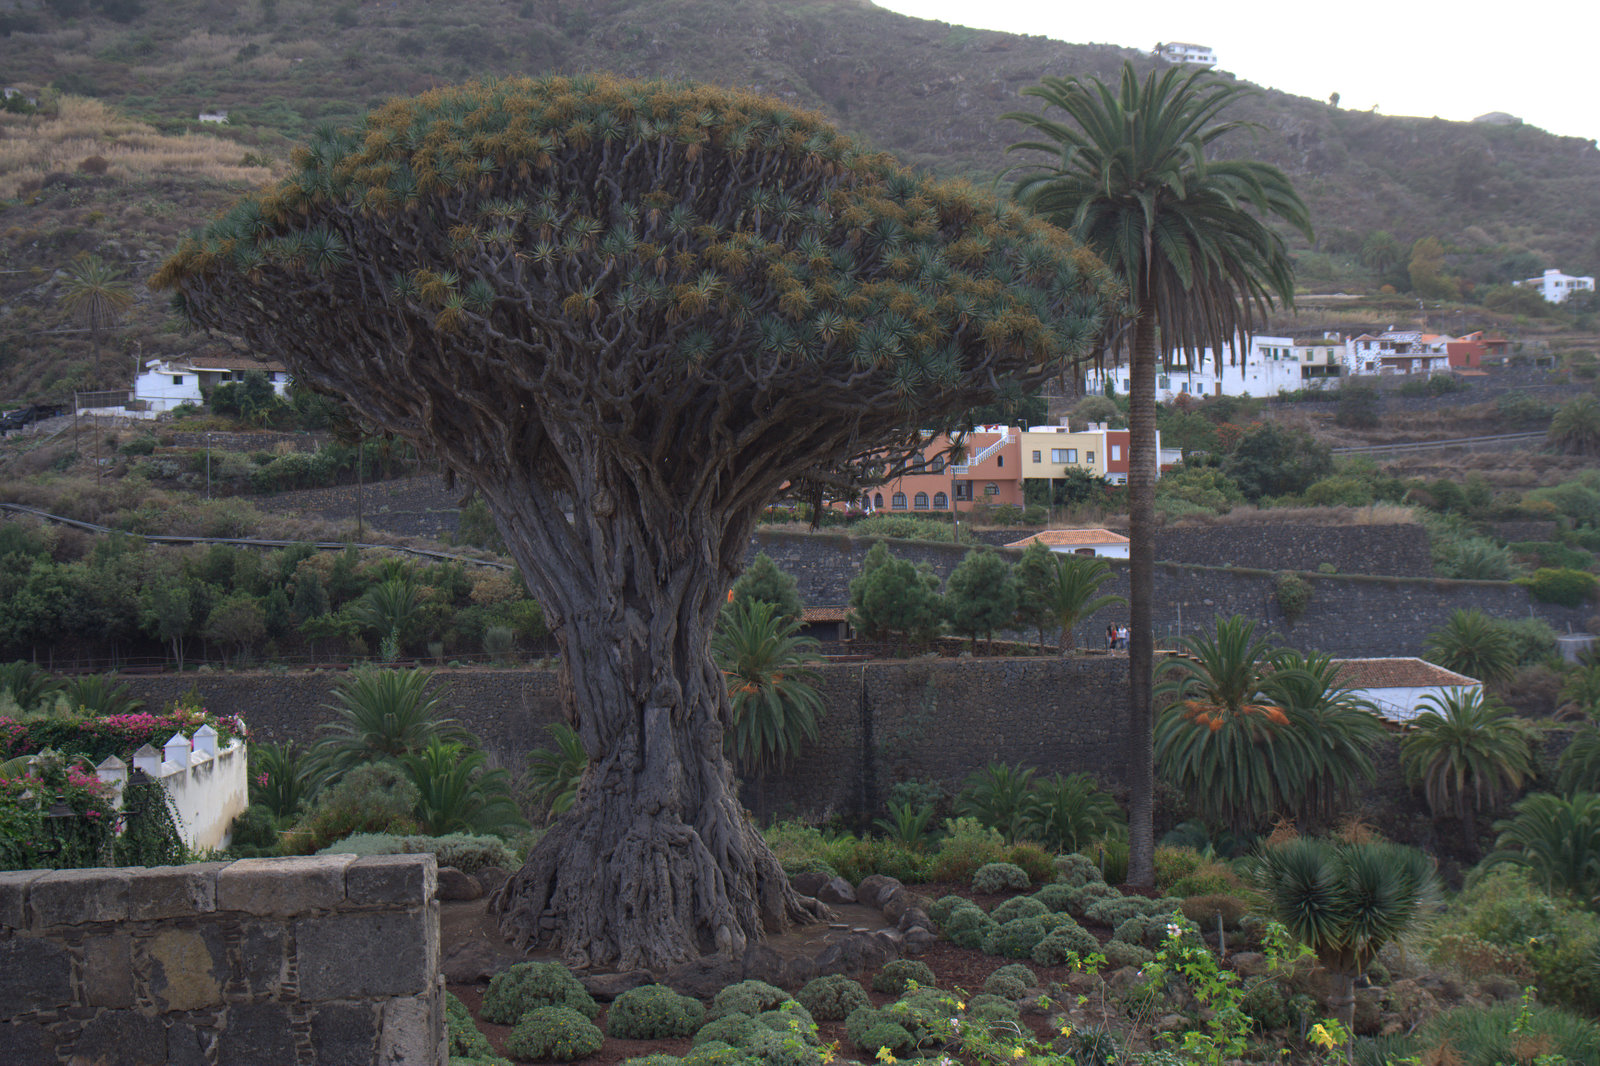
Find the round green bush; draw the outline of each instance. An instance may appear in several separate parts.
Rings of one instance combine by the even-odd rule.
[[[1067,912],[1070,902],[1078,891],[1077,887],[1062,883],[1046,884],[1029,897],[1041,904],[1048,912]]]
[[[990,912],[992,918],[1002,924],[1020,918],[1040,917],[1054,910],[1032,896],[1019,896],[1002,902]]]
[[[972,906],[955,910],[944,927],[945,934],[951,941],[959,946],[969,948],[978,948],[992,929],[997,928],[997,923],[979,908]]]
[[[515,1058],[542,1061],[569,1061],[587,1057],[599,1051],[604,1041],[603,1034],[590,1018],[570,1007],[546,1006],[525,1012],[505,1041],[506,1050]]]
[[[845,1019],[856,1009],[870,1005],[870,1000],[866,992],[857,981],[841,974],[833,974],[814,979],[801,988],[794,998],[818,1021],[840,1021]]]
[[[698,1030],[693,1038],[693,1044],[697,1046],[714,1042],[719,1042],[737,1048],[746,1048],[757,1025],[751,1015],[735,1012],[709,1021]]]
[[[662,1053],[656,1053],[632,1058],[624,1061],[623,1066],[682,1066],[682,1060],[677,1057]]]
[[[1076,923],[1070,921],[1066,924],[1062,924],[1035,945],[1031,953],[1032,960],[1039,965],[1050,966],[1062,965],[1069,961],[1069,957],[1075,955],[1081,958],[1100,950],[1099,940]]]
[[[867,1034],[880,1025],[899,1024],[897,1016],[879,1008],[868,1006],[864,1006],[852,1011],[846,1019],[845,1025],[846,1039],[859,1050],[867,1050]],[[878,1047],[874,1047],[870,1050],[875,1053]]]
[[[647,985],[624,992],[615,999],[608,1013],[607,1031],[610,1036],[626,1039],[659,1039],[692,1036],[704,1021],[705,1009],[700,1002],[690,997],[679,995],[663,985]]]
[[[799,1003],[789,1000],[780,1008],[763,1012],[754,1018],[756,1026],[787,1036],[794,1036],[811,1045],[819,1045],[820,1041],[817,1035],[815,1022],[811,1015]]]
[[[791,1035],[758,1026],[752,1036],[748,1050],[752,1062],[767,1066],[823,1066],[818,1048],[808,1043],[794,1039]]]
[[[1031,883],[1028,874],[1019,866],[1012,863],[997,862],[987,864],[979,868],[973,875],[972,886],[976,891],[987,894],[992,894],[1010,890],[1027,889]]]
[[[1104,883],[1104,878],[1096,861],[1087,856],[1075,853],[1068,853],[1056,857],[1053,861],[1057,882],[1073,887],[1080,887],[1094,883]]]
[[[1020,1010],[1011,999],[987,993],[982,993],[971,998],[967,1004],[969,1018],[976,1022],[986,1024],[993,1028],[1004,1027],[1015,1031],[1016,1025],[1020,1020]]]
[[[746,980],[727,986],[717,993],[707,1017],[713,1020],[735,1013],[741,1013],[753,1017],[765,1011],[771,1010],[790,1000],[791,996],[782,990],[759,980]]]
[[[486,1021],[508,1025],[518,1023],[527,1012],[544,1007],[565,1007],[575,1010],[589,1020],[598,1016],[599,1006],[566,967],[557,962],[530,962],[517,964],[494,976],[483,997],[481,1015]]]
[[[1239,1001],[1240,1009],[1250,1016],[1256,1031],[1268,1031],[1286,1028],[1290,1022],[1287,996],[1275,981],[1262,980],[1245,987]]]
[[[1128,967],[1139,969],[1154,959],[1154,953],[1140,946],[1117,940],[1111,940],[1100,947],[1099,952],[1105,956],[1108,968],[1113,970]]]
[[[447,993],[446,1004],[446,1014],[448,1045],[448,1055],[474,1059],[486,1058],[493,1055],[493,1047],[478,1028],[469,1010],[463,1002],[452,993]]]
[[[1180,915],[1168,914],[1132,916],[1117,926],[1112,939],[1140,946],[1157,951],[1170,935],[1170,927],[1175,924],[1180,928],[1187,939],[1198,940],[1198,926]]]
[[[698,1042],[686,1053],[682,1060],[683,1066],[745,1066],[750,1061],[748,1053],[723,1041],[712,1039],[702,1043]]]
[[[927,912],[932,919],[942,927],[952,912],[963,906],[976,906],[969,900],[959,895],[951,894],[942,897],[931,905]]]
[[[885,1049],[898,1059],[913,1056],[917,1049],[917,1044],[908,1030],[896,1022],[890,1021],[883,1021],[866,1030],[856,1045],[862,1053],[875,1056]]]
[[[1067,900],[1066,912],[1080,921],[1085,920],[1088,908],[1098,903],[1110,900],[1118,900],[1124,898],[1117,889],[1102,882],[1089,884],[1074,890],[1074,894]]]
[[[1026,994],[1028,990],[1039,987],[1039,983],[1033,971],[1021,963],[1012,963],[999,968],[989,976],[982,988],[983,993],[1002,996],[1014,1000]]]
[[[911,959],[899,959],[887,963],[873,978],[871,984],[874,991],[895,996],[899,996],[907,990],[909,984],[913,982],[920,987],[933,987],[936,983],[936,978],[932,970],[926,963]]]
[[[907,1028],[919,1045],[942,1038],[948,1031],[950,1018],[958,1013],[959,998],[953,993],[933,988],[919,988],[901,995],[899,1000],[887,1009],[895,1021]]]
[[[1114,928],[1131,918],[1154,915],[1168,915],[1181,910],[1181,900],[1164,898],[1155,900],[1134,896],[1128,896],[1117,899],[1107,899],[1087,907],[1085,917],[1088,921]]]
[[[1025,958],[1031,956],[1035,948],[1046,936],[1041,920],[1037,917],[1016,919],[996,926],[984,937],[981,947],[984,952],[1009,958]]]

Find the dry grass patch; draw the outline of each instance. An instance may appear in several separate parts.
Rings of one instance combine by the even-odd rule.
[[[1373,504],[1359,507],[1252,508],[1240,506],[1223,515],[1192,515],[1170,525],[1175,527],[1192,526],[1292,525],[1350,526],[1383,526],[1415,523],[1419,521],[1415,508],[1396,504]]]
[[[106,176],[123,183],[163,176],[197,176],[220,182],[259,185],[274,179],[274,171],[268,167],[243,165],[245,150],[233,142],[204,133],[164,135],[148,125],[135,121],[97,100],[63,96],[56,114],[31,116],[0,114],[0,198],[18,197],[23,189],[36,187],[50,174],[75,172],[83,161],[95,156],[107,161]]]

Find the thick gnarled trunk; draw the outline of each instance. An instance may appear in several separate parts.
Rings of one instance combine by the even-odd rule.
[[[1153,740],[1154,714],[1152,701],[1153,635],[1154,491],[1159,456],[1156,444],[1155,385],[1157,355],[1155,305],[1142,281],[1130,363],[1129,532],[1129,692],[1126,747],[1128,787],[1130,791],[1128,884],[1140,887],[1154,886],[1153,793],[1154,789]]]
[[[549,513],[506,521],[505,514],[540,508],[535,495],[494,500],[503,535],[547,611],[561,650],[562,701],[590,757],[576,800],[491,901],[504,932],[523,948],[556,948],[573,966],[662,969],[707,953],[738,957],[753,940],[811,918],[760,835],[744,815],[722,744],[730,713],[723,682],[709,655],[709,635],[731,573],[723,559],[742,548],[747,533],[708,528],[635,483],[609,479],[571,524],[551,525]]]

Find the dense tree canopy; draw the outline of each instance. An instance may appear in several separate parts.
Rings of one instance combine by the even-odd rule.
[[[899,445],[902,450],[1003,390],[1032,387],[1090,351],[1118,294],[1109,273],[1066,235],[963,185],[931,183],[857,148],[818,118],[754,95],[690,85],[560,77],[475,84],[387,103],[355,131],[325,131],[297,156],[297,173],[239,205],[180,248],[158,274],[192,321],[286,358],[301,381],[343,395],[367,418],[440,458],[478,489],[543,607],[561,648],[568,710],[590,758],[576,801],[495,899],[505,929],[523,944],[558,945],[574,963],[669,966],[711,951],[737,956],[753,938],[807,915],[759,836],[743,819],[721,751],[730,705],[707,642],[760,510],[783,486]]]

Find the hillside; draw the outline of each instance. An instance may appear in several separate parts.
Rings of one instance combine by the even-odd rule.
[[[5,45],[0,80],[33,93],[46,88],[98,99],[146,126],[105,114],[98,140],[66,139],[25,174],[9,153],[0,157],[0,272],[0,299],[8,313],[0,330],[0,398],[22,400],[123,381],[135,358],[192,343],[145,293],[123,327],[100,336],[56,331],[75,328],[59,306],[59,268],[90,247],[140,281],[176,235],[255,181],[318,123],[347,123],[388,96],[495,73],[599,70],[746,84],[822,111],[850,131],[916,165],[988,182],[1012,162],[1003,150],[1019,133],[997,116],[1029,104],[1018,93],[1044,74],[1110,74],[1133,52],[912,20],[857,0],[595,0],[461,0],[457,3],[264,0],[238,5],[195,0],[15,0],[0,16]],[[1558,265],[1569,272],[1595,273],[1600,245],[1591,223],[1600,212],[1600,153],[1592,142],[1552,136],[1536,129],[1396,118],[1337,110],[1324,103],[1264,90],[1238,109],[1261,128],[1225,149],[1266,159],[1288,170],[1312,207],[1318,243],[1298,250],[1302,286],[1314,292],[1376,285],[1354,254],[1371,231],[1388,228],[1404,243],[1430,234],[1444,241],[1449,272],[1479,285]],[[117,153],[129,144],[166,135],[205,149],[187,156],[173,148],[163,166],[119,167]],[[5,144],[40,135],[41,119],[5,115]],[[227,126],[198,124],[199,111],[227,110]],[[83,165],[97,156],[111,162],[104,174]]]

